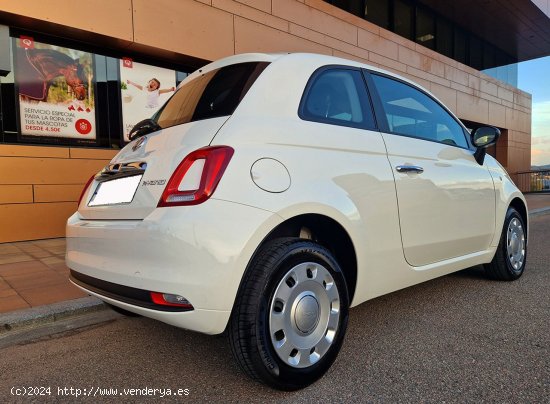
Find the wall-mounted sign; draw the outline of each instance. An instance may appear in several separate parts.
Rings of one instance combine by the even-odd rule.
[[[93,74],[94,70],[92,54],[68,48],[35,42],[32,37],[21,36],[14,47],[15,73],[15,80],[19,101],[19,113],[20,133],[23,138],[30,136],[37,137],[73,138],[92,141],[96,139],[95,101],[94,97]]]
[[[135,124],[144,119],[152,117],[160,108],[175,90],[176,84],[176,71],[138,63],[137,63],[128,58],[122,58],[120,62],[122,113],[124,140],[128,141],[128,135]]]

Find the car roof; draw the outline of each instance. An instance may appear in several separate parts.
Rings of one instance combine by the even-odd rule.
[[[302,62],[316,63],[320,67],[327,65],[342,65],[363,68],[397,78],[429,93],[431,92],[419,84],[407,78],[395,73],[364,63],[353,60],[328,55],[309,53],[295,52],[281,52],[279,53],[246,53],[228,56],[210,63],[197,70],[188,76],[184,82],[189,81],[201,75],[213,70],[226,66],[234,64],[250,62],[267,62],[271,63],[284,58],[293,58],[298,65]]]

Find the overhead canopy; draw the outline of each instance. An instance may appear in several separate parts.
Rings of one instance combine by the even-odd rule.
[[[528,60],[550,55],[550,4],[545,0],[455,0],[451,1],[431,0],[418,0],[423,4],[492,44],[506,52],[520,61]]]

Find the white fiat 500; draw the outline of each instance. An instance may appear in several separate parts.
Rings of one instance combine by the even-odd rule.
[[[375,297],[481,263],[491,279],[513,280],[522,276],[526,262],[528,214],[524,197],[498,162],[484,151],[498,140],[499,129],[481,126],[470,133],[460,121],[428,91],[406,79],[358,62],[312,54],[244,54],[213,62],[189,76],[155,116],[135,126],[130,143],[85,186],[77,211],[67,222],[67,264],[74,284],[123,312],[136,313],[184,328],[208,334],[227,332],[236,359],[248,375],[278,389],[300,389],[321,377],[334,361],[344,340],[349,308]]]

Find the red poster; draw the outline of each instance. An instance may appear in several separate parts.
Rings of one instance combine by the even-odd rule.
[[[30,37],[21,36],[14,49],[15,69],[15,81],[17,86],[19,103],[19,119],[21,136],[71,138],[82,140],[96,140],[95,102],[93,80],[93,61],[92,54],[73,49],[36,42]]]

